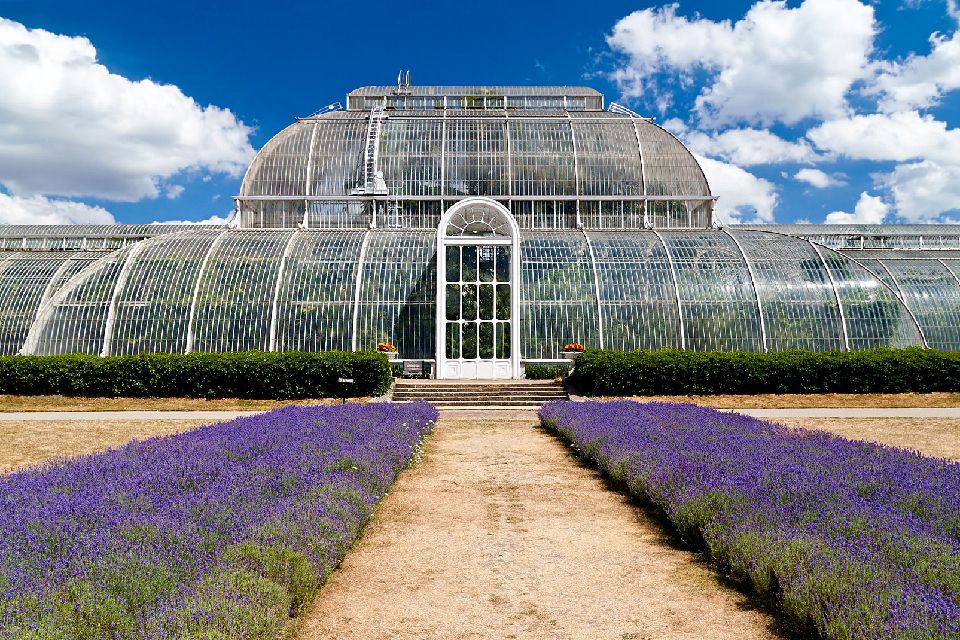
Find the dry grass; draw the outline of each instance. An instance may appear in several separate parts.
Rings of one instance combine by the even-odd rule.
[[[132,440],[177,433],[194,428],[208,421],[194,420],[91,421],[0,421],[0,441],[3,445],[0,449],[0,473],[6,473],[31,465],[90,453],[122,445]]]
[[[642,401],[690,402],[716,408],[740,409],[753,408],[804,408],[813,407],[836,408],[853,408],[960,407],[960,393],[936,392],[938,393],[864,394],[768,394],[746,395],[689,395],[667,396],[635,396],[627,399]],[[596,399],[614,399],[608,397]]]
[[[332,398],[296,400],[254,400],[230,398],[209,400],[200,398],[125,398],[121,397],[107,398],[75,397],[52,395],[22,396],[17,395],[0,395],[0,412],[65,411],[115,411],[138,410],[192,410],[229,411],[265,411],[292,404],[313,405],[339,404],[341,400]],[[353,398],[347,402],[367,402],[370,398]]]
[[[931,456],[960,460],[960,419],[900,419],[884,418],[850,419],[793,418],[778,421],[785,424],[830,432],[851,439],[866,440],[913,450]]]

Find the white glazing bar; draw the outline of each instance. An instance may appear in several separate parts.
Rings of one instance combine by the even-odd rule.
[[[897,279],[885,264],[883,259],[877,258],[876,261],[881,266],[891,279],[897,289],[894,289],[882,281],[879,276],[874,275],[883,287],[887,287],[901,303],[914,323],[920,335],[922,343],[924,347],[930,347],[923,329],[910,306],[906,303],[906,297],[900,284]],[[845,254],[840,254],[849,259],[856,264],[869,273],[873,274],[873,272],[855,259]]]
[[[315,121],[311,132],[311,137],[309,145],[305,170],[305,180],[304,185],[305,197],[309,198],[312,193],[312,175],[314,156],[314,151],[318,125],[318,121]],[[309,227],[309,200],[305,200],[305,205],[302,223],[303,228]]]
[[[681,349],[686,349],[686,340],[685,325],[683,311],[679,289],[678,278],[674,259],[669,247],[660,233],[656,230],[652,230],[661,243],[667,256],[676,295],[676,304],[678,312],[678,322],[681,341]]]
[[[593,245],[587,232],[581,226],[580,230],[584,237],[590,257],[594,283],[594,291],[596,300],[598,329],[599,344],[600,350],[605,348],[603,315],[600,292],[600,287],[598,273]]]
[[[206,272],[211,255],[216,251],[222,241],[227,235],[229,231],[223,231],[213,240],[205,255],[197,275],[197,279],[193,291],[187,325],[187,336],[185,349],[185,353],[189,353],[193,351],[195,344],[195,331],[194,327],[195,323],[197,301],[200,291],[201,283]]]
[[[751,262],[747,256],[740,243],[736,237],[726,229],[721,229],[725,234],[730,237],[740,252],[747,267],[748,273],[755,296],[759,319],[762,343],[764,352],[769,351],[768,339],[766,329],[765,316],[762,303],[759,294],[759,290],[756,283],[756,276]]]
[[[353,315],[353,321],[352,350],[357,352],[359,340],[359,327],[360,307],[362,288],[364,262],[370,238],[372,232],[367,230],[364,235],[361,245],[356,268],[354,304]]]
[[[647,182],[646,178],[644,157],[641,140],[636,121],[632,119],[632,124],[638,146],[638,150],[640,161],[641,172],[642,192],[644,197],[643,204],[644,227],[648,228],[652,227],[648,210],[649,206],[649,201],[647,197]]]
[[[943,260],[938,258],[937,260],[953,277],[957,282],[960,286],[960,278],[954,270],[945,262]]]
[[[278,314],[280,298],[280,294],[283,284],[286,264],[293,246],[300,233],[295,231],[287,242],[284,249],[278,268],[275,285],[273,293],[271,319],[270,323],[268,351],[276,351],[276,347],[278,323]]]
[[[447,134],[448,123],[446,105],[446,97],[444,97],[444,108],[441,121],[441,138],[440,161],[440,192],[439,192],[441,199],[446,193],[446,156]]]
[[[131,249],[123,265],[115,283],[110,302],[105,323],[102,346],[100,356],[107,356],[111,355],[118,300],[121,292],[126,284],[129,274],[131,268],[135,263],[138,256],[143,250],[148,241],[146,240],[141,240]]]
[[[42,310],[49,301],[53,294],[53,285],[58,282],[63,275],[76,259],[71,257],[63,261],[63,262],[49,280],[42,295],[32,324],[36,324]],[[91,259],[91,264],[94,262]]]
[[[837,305],[841,322],[842,333],[845,351],[851,351],[850,347],[847,323],[846,315],[844,307],[840,299],[836,282],[830,270],[824,257],[817,246],[807,238],[806,240],[817,254],[830,282],[834,296],[835,301]]]
[[[513,196],[513,174],[512,151],[512,143],[510,131],[510,124],[509,117],[505,115],[505,141],[506,149],[507,171],[507,187],[506,192],[507,196]]]
[[[580,213],[580,198],[582,195],[582,189],[579,172],[579,164],[577,148],[577,141],[575,131],[573,125],[573,119],[567,111],[567,119],[570,130],[571,139],[573,151],[575,187],[575,192],[578,198],[575,205],[576,215],[576,227],[582,230],[583,226]]]

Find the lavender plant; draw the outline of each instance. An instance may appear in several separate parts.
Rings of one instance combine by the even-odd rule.
[[[0,638],[83,640],[150,638],[258,639],[277,638],[341,560],[380,500],[438,417],[435,408],[425,403],[286,408],[201,428],[191,432],[132,443],[120,448],[0,477]]]
[[[561,434],[584,456],[632,494],[660,508],[686,543],[703,550],[718,569],[745,583],[804,629],[828,639],[943,639],[960,637],[960,464],[926,457],[900,449],[797,429],[688,404],[617,402],[551,402],[539,412],[543,424]]]

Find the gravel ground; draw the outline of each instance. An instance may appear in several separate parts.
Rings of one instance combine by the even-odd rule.
[[[954,419],[827,419],[793,418],[777,421],[790,425],[832,432],[847,438],[872,441],[913,450],[931,456],[960,460],[960,420]]]
[[[37,463],[85,454],[122,445],[134,439],[143,439],[154,436],[173,434],[193,428],[205,422],[196,420],[146,420],[136,421],[0,421],[0,473],[6,473]]]
[[[335,638],[462,638],[747,639],[775,637],[770,616],[751,608],[746,596],[719,583],[715,575],[692,554],[674,547],[659,524],[617,492],[610,490],[595,471],[578,465],[560,441],[539,428],[529,416],[514,420],[501,416],[495,419],[442,420],[426,443],[423,461],[400,477],[361,539],[306,614],[297,637],[303,640]]]

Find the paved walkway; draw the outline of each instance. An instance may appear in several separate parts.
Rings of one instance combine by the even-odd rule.
[[[752,608],[745,596],[724,586],[690,553],[673,547],[660,526],[620,494],[609,489],[595,471],[578,465],[560,441],[536,426],[534,419],[448,419],[446,413],[427,442],[422,462],[403,473],[360,540],[307,611],[297,639],[468,639],[480,638],[671,639],[772,639],[769,616]]]
[[[116,421],[164,420],[224,420],[259,413],[255,411],[42,411],[32,412],[0,412],[0,421],[58,421],[81,420]],[[877,418],[912,419],[922,418],[945,419],[960,419],[960,407],[943,408],[795,408],[773,409],[719,409],[726,412],[737,412],[761,418],[777,419],[800,418],[848,418],[852,419]],[[478,418],[527,417],[536,418],[536,408],[497,407],[493,408],[461,408],[440,410],[443,416],[453,418]]]

